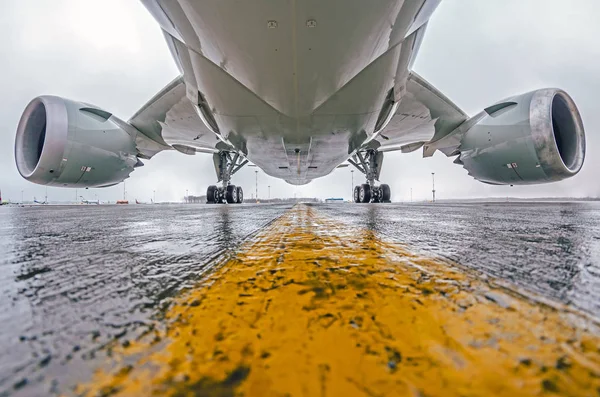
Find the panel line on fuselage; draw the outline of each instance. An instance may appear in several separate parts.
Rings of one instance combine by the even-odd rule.
[[[300,135],[299,93],[298,80],[298,70],[297,47],[297,25],[296,0],[291,0],[291,17],[292,39],[292,48],[293,82],[294,104],[295,112],[296,136]],[[301,155],[299,151],[296,153],[297,159],[297,175],[300,176],[300,159]]]

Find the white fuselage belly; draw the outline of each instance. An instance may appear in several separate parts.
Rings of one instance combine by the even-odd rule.
[[[165,30],[168,43],[185,79],[187,96],[194,103],[206,102],[218,126],[221,137],[245,154],[247,158],[269,174],[295,184],[302,184],[328,174],[373,135],[376,123],[387,95],[393,87],[397,100],[402,94],[409,67],[418,47],[409,35],[427,21],[419,13],[424,7],[421,1],[379,0],[236,1],[232,0],[174,1],[148,0],[145,4]]]

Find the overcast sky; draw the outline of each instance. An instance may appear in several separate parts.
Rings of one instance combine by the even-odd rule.
[[[597,133],[600,117],[597,104],[600,91],[600,2],[596,0],[576,0],[568,2],[560,0],[444,0],[432,18],[414,69],[443,92],[471,116],[504,97],[543,87],[561,87],[575,99],[583,118],[587,142],[587,155],[582,171],[574,178],[553,184],[517,187],[499,187],[482,184],[469,177],[465,170],[438,152],[433,158],[423,159],[420,152],[410,154],[386,153],[381,180],[391,186],[394,201],[409,201],[411,187],[415,201],[431,196],[431,173],[435,171],[437,196],[441,198],[500,197],[508,195],[522,197],[549,196],[595,196],[599,195],[597,150],[600,145]],[[0,4],[0,96],[0,187],[4,199],[20,200],[22,190],[25,199],[43,198],[46,187],[27,182],[19,176],[14,161],[14,137],[20,115],[29,101],[37,95],[52,94],[95,104],[126,120],[151,97],[178,74],[158,26],[138,0],[3,0]],[[180,200],[187,190],[192,194],[204,194],[207,186],[217,181],[210,155],[187,156],[171,151],[161,153],[135,171],[127,181],[127,199],[149,201],[155,189],[158,201]],[[308,196],[349,198],[351,191],[351,168],[343,168],[302,187],[295,187],[258,172],[259,197],[265,197],[270,184],[272,197]],[[122,184],[112,188],[78,191],[89,199],[114,200],[122,197],[124,188]],[[233,183],[244,187],[247,198],[251,197],[255,188],[255,168],[245,168],[233,177]],[[75,200],[75,189],[48,188],[49,200]],[[354,183],[364,180],[359,173],[354,172]]]

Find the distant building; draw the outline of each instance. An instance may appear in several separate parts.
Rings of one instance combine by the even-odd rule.
[[[338,202],[344,202],[344,199],[342,198],[328,198],[324,201],[327,203]]]

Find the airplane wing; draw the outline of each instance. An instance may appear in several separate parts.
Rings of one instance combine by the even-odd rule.
[[[405,153],[412,152],[424,146],[424,157],[431,156],[437,148],[449,155],[453,152],[452,143],[447,144],[442,147],[428,144],[449,140],[450,133],[456,130],[468,117],[462,110],[418,74],[412,72],[407,81],[406,92],[399,104],[394,116],[382,132],[375,138],[380,144],[378,150],[383,152],[400,150]],[[206,153],[218,153],[217,145],[222,146],[224,144],[202,121],[186,96],[186,88],[183,76],[179,76],[159,92],[130,119],[129,123],[152,140],[169,146],[185,154]]]
[[[215,153],[219,151],[215,147],[221,142],[214,133],[207,128],[194,109],[192,104],[186,96],[186,85],[181,75],[164,88],[147,103],[130,119],[129,123],[151,139],[165,144],[185,154],[192,155],[197,152],[208,153]]]
[[[427,144],[431,142],[435,142],[447,136],[469,118],[461,109],[429,83],[415,72],[411,72],[406,84],[406,93],[402,98],[396,111],[395,115],[376,139],[382,145],[377,149],[383,152],[400,150],[405,153],[414,151],[424,146],[424,157],[432,156],[435,149],[431,150]],[[454,151],[442,150],[447,148],[437,147],[448,155]]]

